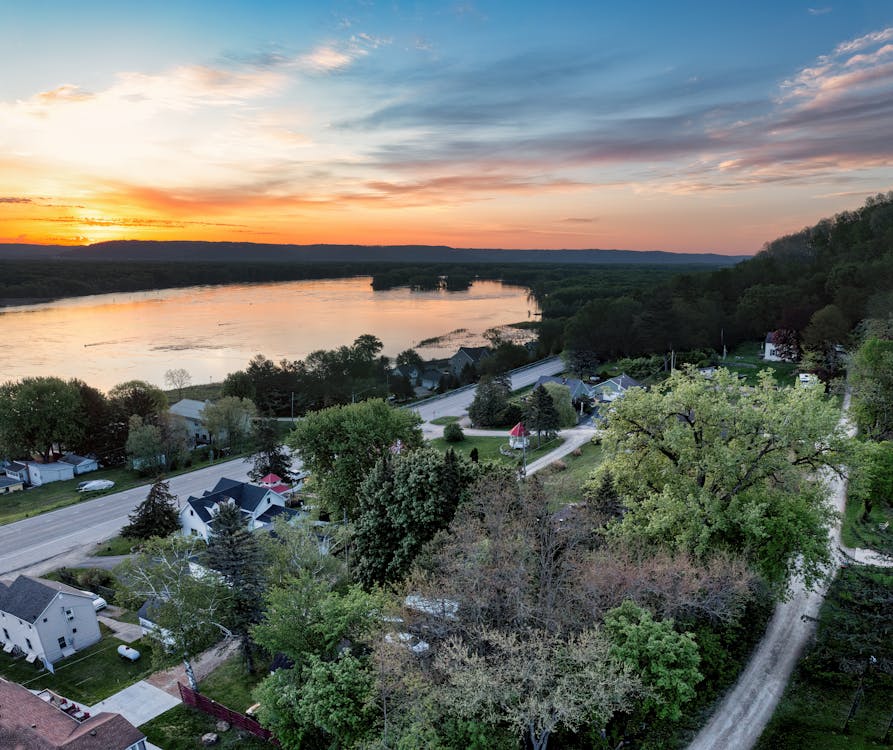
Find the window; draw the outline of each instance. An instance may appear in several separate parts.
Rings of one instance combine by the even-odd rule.
[[[7,629],[3,628],[4,639],[9,642],[11,639]]]
[[[61,649],[65,649],[66,645],[66,640],[64,636],[60,636],[58,639],[58,644],[60,648]]]
[[[66,618],[70,621],[74,619],[74,614],[72,609],[65,609],[65,614]]]
[[[77,633],[77,628],[72,628],[72,634]]]
[[[46,617],[45,618],[44,616],[43,621],[45,624],[48,620],[48,618]]]
[[[25,640],[28,651],[33,651],[33,647],[31,642],[29,638],[25,637],[27,638]]]

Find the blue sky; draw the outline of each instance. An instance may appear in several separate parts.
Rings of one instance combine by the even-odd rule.
[[[79,243],[131,237],[303,242],[416,243],[495,247],[609,247],[754,253],[764,241],[860,203],[866,196],[893,188],[893,3],[872,1],[822,5],[795,2],[703,3],[443,3],[53,2],[3,3],[0,19],[0,241]]]

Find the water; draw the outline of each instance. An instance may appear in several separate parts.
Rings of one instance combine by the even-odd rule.
[[[406,289],[372,292],[369,277],[361,278],[232,285],[98,295],[43,304],[0,308],[0,382],[39,374],[78,379],[103,390],[130,379],[143,379],[165,388],[164,372],[172,368],[186,368],[195,384],[222,380],[228,373],[244,368],[253,355],[260,353],[273,360],[303,358],[312,351],[349,344],[362,333],[371,333],[383,340],[384,353],[392,357],[422,340],[462,328],[478,334],[491,327],[530,319],[536,308],[524,289],[487,281],[475,282],[467,292],[412,292]],[[450,356],[462,341],[455,339],[440,346],[420,350],[424,357]]]

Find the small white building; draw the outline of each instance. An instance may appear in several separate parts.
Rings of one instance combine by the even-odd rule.
[[[289,517],[298,515],[298,511],[286,508],[285,498],[273,489],[225,478],[221,478],[213,490],[207,491],[200,497],[190,496],[180,512],[181,529],[184,536],[199,536],[207,542],[213,534],[213,521],[222,503],[235,503],[241,510],[249,530],[269,528],[277,516],[284,515]]]
[[[61,583],[21,575],[11,582],[0,582],[0,638],[4,652],[10,653],[16,648],[26,655],[26,661],[33,662],[38,659],[46,663],[51,664],[99,641],[101,636],[92,596]]]
[[[80,456],[73,453],[65,453],[59,460],[60,463],[64,463],[72,465],[75,475],[79,475],[98,470],[99,467],[98,460],[95,458]]]
[[[37,486],[57,481],[62,481],[73,479],[75,475],[75,470],[74,466],[68,463],[61,462],[41,463],[30,460],[27,464],[30,484]]]

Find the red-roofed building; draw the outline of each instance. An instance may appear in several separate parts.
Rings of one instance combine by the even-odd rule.
[[[521,449],[529,446],[529,437],[530,433],[521,421],[512,428],[509,434],[509,443],[511,448]]]
[[[283,482],[282,478],[275,474],[271,473],[265,476],[260,480],[260,484],[265,486],[272,487],[279,485]]]
[[[146,736],[120,714],[104,712],[91,716],[80,707],[48,690],[36,695],[20,685],[0,678],[0,747],[20,750],[146,750]]]

